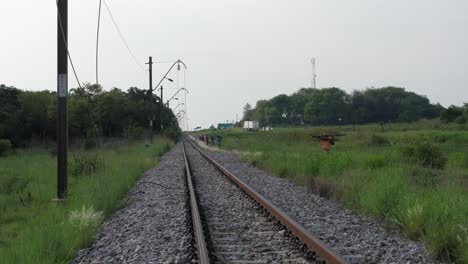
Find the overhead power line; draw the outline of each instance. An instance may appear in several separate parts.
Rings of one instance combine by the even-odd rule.
[[[156,62],[152,62],[155,63],[173,63],[177,61],[158,61]]]
[[[103,2],[110,17],[115,27],[118,32],[120,37],[127,49],[130,54],[134,60],[137,65],[144,71],[145,71],[145,69],[136,57],[130,48],[122,33],[117,24],[112,14],[108,5],[105,0],[103,0]]]
[[[73,63],[71,55],[68,48],[68,44],[66,40],[64,30],[63,28],[61,15],[59,11],[58,0],[56,0],[56,4],[58,16],[61,33],[63,37],[67,52],[70,63],[72,67],[73,72],[79,87],[82,88],[76,71]]]

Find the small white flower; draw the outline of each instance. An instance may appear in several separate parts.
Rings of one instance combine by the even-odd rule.
[[[71,211],[69,218],[70,222],[74,225],[77,226],[80,230],[91,225],[93,225],[97,224],[102,220],[103,216],[103,212],[101,211],[95,211],[93,207],[86,208],[84,205],[81,210],[75,210]]]

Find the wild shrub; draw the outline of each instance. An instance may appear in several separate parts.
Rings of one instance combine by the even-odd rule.
[[[450,216],[446,213],[443,213],[437,216],[437,218],[433,217],[429,219],[426,225],[426,230],[423,239],[429,241],[428,246],[431,253],[437,258],[446,262],[448,262],[457,258],[457,250],[460,246],[460,242],[458,241],[460,233],[459,226],[454,223]]]
[[[384,135],[372,134],[369,139],[368,144],[371,146],[383,146],[390,145],[390,142],[387,137],[383,136]]]
[[[84,152],[76,152],[73,156],[72,171],[72,175],[76,177],[76,176],[80,176],[93,174],[99,169],[104,166],[103,165],[103,161],[99,155],[98,153]]]
[[[0,156],[5,156],[11,150],[12,144],[11,144],[10,140],[4,139],[0,139]]]
[[[437,169],[444,169],[447,162],[448,161],[438,146],[426,140],[417,140],[407,144],[401,147],[402,156],[406,159],[416,162],[425,167]]]

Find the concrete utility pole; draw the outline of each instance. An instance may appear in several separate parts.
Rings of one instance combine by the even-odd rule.
[[[163,86],[161,85],[160,89],[161,93],[160,98],[160,130],[162,134],[163,128],[163,118],[162,120],[163,114],[163,109],[164,105],[163,100]]]
[[[152,56],[149,57],[149,62],[147,63],[145,63],[149,65],[149,100],[150,98],[149,105],[149,117],[150,143],[153,144],[153,103],[152,76],[152,64],[153,66]]]
[[[316,61],[315,57],[311,59],[312,67],[312,82],[311,87],[315,89],[316,87]]]
[[[58,0],[57,3],[58,16],[57,61],[57,94],[58,98],[57,105],[58,103],[57,120],[57,199],[64,199],[67,194],[67,165],[68,143],[67,105],[68,85],[68,44],[68,0]]]
[[[102,4],[102,0],[99,0],[98,19],[97,24],[97,28],[96,47],[96,67],[95,71],[96,77],[96,84],[99,84],[99,42],[100,28],[101,14]]]

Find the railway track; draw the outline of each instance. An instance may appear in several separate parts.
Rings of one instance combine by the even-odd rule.
[[[296,222],[251,188],[219,164],[203,151],[193,145],[189,140],[183,143],[186,176],[189,195],[194,236],[198,263],[346,263],[345,261]]]

